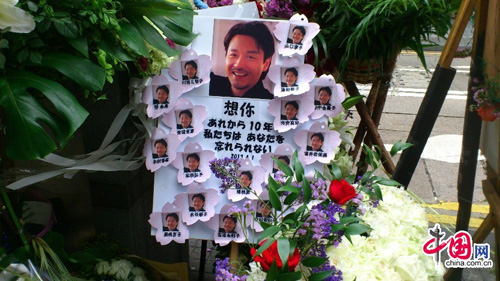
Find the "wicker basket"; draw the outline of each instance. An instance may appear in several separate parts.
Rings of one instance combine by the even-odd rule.
[[[352,59],[347,63],[346,74],[346,80],[356,82],[362,84],[366,84],[371,83],[381,76],[382,72],[382,60],[372,59],[361,61],[357,59]]]

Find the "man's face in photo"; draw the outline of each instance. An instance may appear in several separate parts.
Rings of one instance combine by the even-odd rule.
[[[193,207],[194,207],[196,211],[200,211],[204,206],[204,201],[198,197],[194,197],[193,200]]]
[[[168,98],[168,94],[162,89],[158,89],[157,91],[158,97],[158,102],[162,104],[166,102]]]
[[[223,223],[223,227],[226,233],[232,232],[235,228],[236,224],[231,218],[225,218]]]
[[[155,144],[156,154],[160,157],[164,157],[166,154],[167,148],[161,143],[157,143]]]
[[[254,38],[246,35],[235,35],[229,43],[225,61],[226,63],[226,74],[231,84],[231,88],[234,96],[242,96],[259,82],[263,71],[267,71],[271,62],[271,57],[265,60],[263,50],[259,48]]]
[[[290,88],[292,86],[296,83],[297,79],[297,76],[291,71],[287,71],[285,75],[285,80],[287,84]]]
[[[200,163],[199,162],[195,157],[189,157],[187,162],[188,166],[188,167],[190,170],[191,171],[196,171],[194,170],[198,169]]]
[[[180,115],[180,123],[184,129],[185,128],[186,128],[191,125],[191,119],[186,113]]]
[[[331,97],[326,90],[322,90],[319,92],[319,96],[318,98],[322,106],[323,105],[324,105],[328,103]]]
[[[192,65],[190,64],[186,64],[185,68],[186,72],[186,76],[190,79],[192,79],[196,76],[197,72],[196,68]]]
[[[285,108],[285,114],[288,120],[291,120],[297,116],[298,110],[291,104],[287,104]]]
[[[313,138],[312,136],[311,143],[311,147],[312,147],[314,151],[318,151],[322,146],[323,145],[323,141],[321,141],[321,140],[318,136],[314,136]]]
[[[301,43],[301,42],[304,37],[304,35],[300,29],[297,28],[293,30],[292,34],[292,38],[293,44],[297,44]]]
[[[245,174],[241,174],[240,179],[243,186],[241,187],[248,188],[250,186],[251,182],[250,178]]]

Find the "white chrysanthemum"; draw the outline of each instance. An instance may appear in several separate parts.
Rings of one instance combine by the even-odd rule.
[[[248,273],[247,281],[261,281],[266,279],[267,274],[258,266],[256,262],[253,262],[249,263],[250,270]]]
[[[109,262],[105,261],[101,261],[96,265],[95,269],[99,275],[104,275],[108,274],[109,270],[110,270],[110,266]]]
[[[425,216],[425,210],[411,198],[406,191],[392,187],[381,186],[384,200],[380,202],[378,207],[374,208],[367,204],[362,205],[366,210],[365,215],[361,216],[362,220],[372,228],[371,232],[369,237],[355,236],[351,237],[353,244],[344,238],[337,248],[330,247],[327,251],[331,263],[343,272],[343,280],[393,280],[441,280],[444,273],[444,268],[441,263],[437,268],[431,256],[427,256],[422,252],[421,248],[427,238],[427,231],[428,223]]]
[[[33,16],[32,16],[22,9],[15,6],[18,2],[18,0],[0,0],[0,29],[3,29],[9,27],[11,28],[10,31],[16,33],[28,33],[35,29],[35,22]]]

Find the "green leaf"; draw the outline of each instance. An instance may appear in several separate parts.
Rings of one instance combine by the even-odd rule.
[[[69,39],[67,40],[69,44],[70,44],[79,52],[87,58],[89,58],[88,49],[88,45],[87,41],[85,37],[77,37],[79,38]]]
[[[262,221],[259,221],[260,224],[264,230],[272,226],[272,224]]]
[[[5,55],[4,57],[3,53],[0,53],[0,69],[4,69],[5,64],[6,60]]]
[[[64,240],[63,236],[59,233],[52,231],[48,231],[50,232],[47,232],[43,239],[49,246],[57,255],[57,256],[65,261],[67,261],[69,258],[64,248]]]
[[[287,238],[281,237],[279,239],[278,237],[277,243],[278,253],[280,258],[283,263],[283,265],[287,264],[289,255],[290,255],[290,244]]]
[[[259,241],[261,241],[267,238],[272,236],[280,231],[280,227],[276,226],[271,226],[263,231],[259,236]]]
[[[285,197],[284,204],[289,205],[291,205],[299,196],[299,194],[297,193],[293,193],[289,194],[286,198]]]
[[[252,258],[253,258],[262,254],[262,252],[269,248],[276,240],[275,238],[268,238],[265,243],[258,248],[255,254]],[[262,234],[261,235],[262,237]]]
[[[291,281],[300,280],[302,276],[302,273],[299,271],[295,272],[290,272],[279,274],[276,278],[277,281]]]
[[[71,22],[64,22],[56,21],[55,20],[54,25],[57,31],[63,36],[69,38],[77,38],[79,35],[78,31],[78,27],[75,23]]]
[[[4,269],[8,267],[10,264],[15,263],[25,263],[30,257],[29,253],[22,247],[19,247],[10,254],[1,258],[0,263],[0,269]]]
[[[354,235],[358,235],[364,233],[365,233],[370,230],[370,227],[357,223],[351,223],[353,224],[349,224],[345,229],[345,234]]]
[[[30,53],[29,51],[29,59],[31,63],[38,65],[41,63],[42,59],[42,57],[40,53],[35,51],[31,51]]]
[[[336,272],[334,271],[323,271],[321,272],[315,273],[311,275],[308,279],[308,281],[318,281],[323,280],[327,278]]]
[[[284,185],[286,186],[281,187],[278,189],[276,190],[279,192],[286,192],[284,191],[295,193],[300,193],[300,189],[294,186],[288,185]]]
[[[150,56],[149,52],[140,33],[139,32],[134,26],[126,22],[125,22],[121,24],[121,29],[119,33],[122,38],[131,50],[138,54],[149,58]]]
[[[328,167],[329,166],[325,164],[323,167],[325,172],[323,174],[318,171],[315,168],[315,172],[314,176],[317,178],[321,178],[323,180],[328,181],[326,180],[331,181],[332,179],[332,177]]]
[[[266,281],[272,281],[276,280],[276,278],[278,274],[278,270],[275,259],[273,262],[268,272],[267,273],[266,277]]]
[[[106,72],[102,67],[98,66],[87,59],[63,53],[59,53],[57,54],[45,54],[42,61],[42,65],[44,66],[53,68],[71,79],[86,89],[93,91],[100,91],[104,85],[106,76]]]
[[[316,257],[308,257],[302,261],[302,264],[307,267],[318,267],[322,265],[327,259],[326,258]]]
[[[291,168],[285,163],[277,158],[273,157],[272,158],[276,164],[277,164],[279,168],[285,175],[289,176],[293,176],[293,172]]]
[[[102,41],[97,42],[97,46],[104,51],[112,56],[117,58],[122,61],[134,61],[134,58],[129,55],[123,48],[121,45],[116,42],[109,36],[105,36],[100,40]]]
[[[401,186],[402,184],[397,181],[380,177],[374,177],[373,181],[374,183],[378,183],[383,185],[392,186]]]
[[[7,139],[6,152],[11,159],[25,160],[42,158],[55,150],[58,146],[64,146],[74,133],[82,124],[88,114],[80,105],[71,93],[59,84],[27,72],[11,72],[4,76],[0,76],[0,104],[5,112],[6,135]],[[52,104],[53,110],[49,110],[43,106],[27,91],[37,91],[47,98]],[[58,143],[53,142],[52,135]]]
[[[298,158],[298,153],[296,149],[292,157],[292,165],[295,172],[295,176],[298,182],[302,182],[302,180],[304,173],[304,169],[299,159]]]
[[[400,140],[399,140],[392,146],[390,152],[391,156],[397,155],[396,154],[400,151],[402,151],[414,145],[415,144],[409,143],[404,143]]]
[[[372,186],[378,199],[381,200],[383,200],[383,197],[382,192],[379,185],[377,184],[373,184]]]
[[[338,180],[342,179],[342,173],[340,169],[336,163],[332,162],[331,165],[331,173],[333,177],[333,180]]]
[[[347,217],[344,217],[340,219],[340,224],[343,225],[348,224],[353,222],[357,222],[361,220],[360,219],[356,217],[352,217],[351,216]]]
[[[346,98],[342,103],[342,105],[344,108],[345,109],[349,109],[354,106],[364,98],[366,96],[361,95],[359,96],[355,96]]]
[[[8,48],[9,46],[9,41],[5,39],[0,39],[0,49],[4,48]]]
[[[302,183],[302,188],[304,196],[304,202],[307,203],[310,201],[312,194],[312,190],[310,184],[310,183],[306,177],[304,177]]]
[[[278,211],[282,209],[282,207],[280,199],[276,191],[276,189],[270,188],[269,189],[269,196],[271,203],[272,207],[276,210],[278,210]]]

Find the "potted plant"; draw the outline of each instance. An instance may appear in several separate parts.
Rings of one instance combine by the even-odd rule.
[[[155,0],[35,1],[22,0],[0,2],[0,125],[6,141],[2,154],[13,160],[29,160],[40,159],[52,152],[63,147],[90,114],[76,100],[84,97],[97,101],[106,97],[106,93],[102,92],[105,85],[115,82],[116,74],[127,71],[128,76],[145,76],[159,73],[158,62],[168,62],[168,58],[180,53],[171,44],[188,45],[196,35],[191,32],[193,12],[190,3],[186,0],[177,1]],[[9,243],[1,243],[0,248],[1,255],[0,264],[2,270],[14,263],[22,263],[53,280],[69,280],[69,273],[60,260],[65,258],[51,248],[61,245],[53,242],[54,235],[49,234],[44,237],[37,237],[29,231],[21,218],[21,202],[16,191],[7,193],[5,176],[0,183],[0,206],[6,210],[2,215],[2,234],[7,234]]]
[[[411,49],[416,52],[424,67],[427,68],[424,55],[424,49],[432,34],[443,38],[451,25],[450,14],[453,8],[444,0],[431,0],[427,1],[411,0],[406,1],[392,0],[317,0],[318,8],[314,10],[314,20],[320,24],[322,28],[321,33],[325,40],[328,53],[338,64],[340,72],[357,65],[363,64],[367,73],[373,72],[377,75],[387,71],[379,68],[392,59],[395,63],[395,58],[402,49]],[[366,67],[366,63],[371,63],[374,70]]]
[[[471,110],[475,110],[483,121],[487,121],[492,122],[498,119],[500,115],[500,99],[499,95],[500,89],[499,78],[498,77],[491,79],[486,79],[485,85],[474,87],[472,89],[474,92],[474,100],[476,104],[471,105]],[[479,83],[479,79],[475,78],[472,80],[475,84]]]

